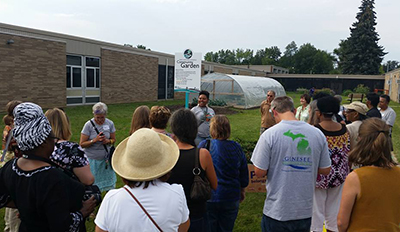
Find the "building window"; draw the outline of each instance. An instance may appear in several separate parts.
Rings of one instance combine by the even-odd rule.
[[[86,87],[89,88],[99,88],[100,86],[100,62],[100,58],[86,57]]]
[[[77,56],[67,55],[67,67],[66,80],[66,84],[67,88],[81,88],[82,86],[82,60],[81,56]]]

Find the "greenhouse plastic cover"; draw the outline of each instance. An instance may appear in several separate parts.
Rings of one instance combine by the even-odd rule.
[[[279,82],[271,78],[236,75],[232,75],[217,73],[213,73],[205,75],[201,79],[201,89],[210,92],[210,99],[224,100],[229,105],[240,108],[246,108],[244,109],[260,106],[262,101],[266,99],[267,92],[271,90],[275,91],[277,97],[286,95],[284,88]],[[215,91],[215,95],[214,97],[213,91]]]

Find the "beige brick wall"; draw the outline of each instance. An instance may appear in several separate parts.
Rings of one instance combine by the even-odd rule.
[[[33,102],[38,104],[44,108],[57,107],[62,107],[66,106],[66,44],[62,42],[57,42],[26,37],[8,35],[0,33],[0,110],[2,113],[7,102],[14,99]],[[14,44],[5,44],[8,39],[14,40]]]
[[[215,66],[214,65],[214,69],[213,71],[217,73],[233,74],[231,73],[233,73],[233,69],[231,68],[226,68]]]
[[[252,76],[252,72],[250,71],[239,70],[238,76],[239,75],[241,75]]]
[[[399,95],[399,89],[400,85],[396,83],[399,81],[400,81],[400,69],[397,69],[385,74],[385,82],[384,87],[389,93],[389,94],[391,101],[400,102]],[[390,87],[388,83],[389,79],[391,81],[391,85]]]
[[[128,53],[120,52],[104,49],[101,50],[102,64],[101,71],[102,75],[101,84],[101,100],[106,103],[124,103],[146,101],[153,101],[157,100],[158,94],[158,58]]]

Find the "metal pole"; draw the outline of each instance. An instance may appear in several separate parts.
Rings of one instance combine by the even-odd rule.
[[[166,59],[166,68],[165,83],[165,100],[167,100],[168,88],[168,59]]]
[[[189,97],[190,93],[191,92],[187,91],[185,93],[185,108],[188,109],[189,107]]]

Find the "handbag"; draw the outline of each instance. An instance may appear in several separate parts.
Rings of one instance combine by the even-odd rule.
[[[125,187],[123,187],[131,196],[137,203],[140,207],[153,223],[157,228],[160,232],[162,232],[162,230],[151,216],[142,205],[132,193]]]
[[[113,154],[115,150],[115,148],[113,144],[110,148],[110,149],[109,151],[107,147],[104,143],[103,145],[104,149],[105,149],[107,154],[105,158],[106,159],[106,163],[107,161],[112,169],[112,164],[111,162]],[[100,133],[96,126],[95,125],[91,119],[90,121],[91,123],[98,135],[99,133],[100,135]],[[106,170],[107,168],[107,162],[106,164]]]
[[[198,201],[206,201],[210,199],[211,197],[211,187],[209,182],[207,178],[204,179],[200,177],[201,170],[199,167],[199,149],[196,148],[195,161],[195,167],[193,168],[193,172],[194,178],[192,186],[191,185],[190,196],[191,200]]]

